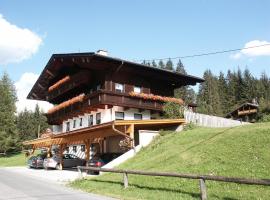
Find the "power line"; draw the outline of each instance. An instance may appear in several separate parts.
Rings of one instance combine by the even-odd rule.
[[[270,44],[270,43],[266,44],[254,46],[246,47],[245,48],[241,48],[226,50],[212,52],[206,53],[197,54],[182,56],[173,57],[161,58],[152,59],[142,60],[133,60],[136,62],[141,62],[146,61],[144,62],[155,61],[166,60],[170,59],[172,60],[177,59],[181,59],[197,57],[212,55],[225,53],[239,51],[248,49],[257,48],[265,46],[269,46]]]

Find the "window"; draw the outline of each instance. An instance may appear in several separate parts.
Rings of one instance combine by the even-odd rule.
[[[70,131],[70,122],[67,122],[66,125],[66,132]]]
[[[85,145],[81,145],[81,152],[85,152]]]
[[[134,87],[134,92],[137,93],[141,93],[141,87],[135,86]]]
[[[77,146],[73,146],[73,152],[76,153],[77,151]]]
[[[118,120],[124,120],[124,112],[115,112],[115,119]]]
[[[82,126],[83,122],[83,118],[80,118],[80,122],[79,125]]]
[[[66,147],[66,153],[69,153],[69,147]]]
[[[96,116],[96,124],[100,124],[101,122],[101,113],[97,113]]]
[[[93,125],[93,115],[89,115],[88,120],[88,125],[89,127]]]
[[[123,92],[124,91],[124,87],[123,84],[115,83],[115,91],[118,92]]]
[[[134,113],[134,120],[142,120],[142,114]]]
[[[73,128],[77,127],[76,126],[76,119],[74,119],[73,122]]]
[[[96,87],[97,91],[101,89],[101,85],[99,83]]]

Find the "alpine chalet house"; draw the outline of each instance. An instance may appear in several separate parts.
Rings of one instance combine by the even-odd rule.
[[[123,153],[129,149],[139,144],[147,135],[147,131],[140,135],[140,130],[158,130],[172,127],[176,127],[184,123],[184,119],[159,119],[162,112],[163,103],[172,101],[183,105],[183,100],[174,98],[174,89],[187,85],[194,85],[203,81],[203,79],[179,73],[148,66],[116,58],[109,57],[105,51],[99,51],[96,53],[85,53],[53,54],[29,94],[27,98],[37,100],[47,101],[55,105],[46,113],[49,124],[52,125],[52,133],[33,140],[24,142],[25,145],[31,145],[33,149],[44,147],[50,149],[54,146],[58,146],[60,154],[67,152],[79,155],[89,160],[91,150],[98,154],[109,153]]]

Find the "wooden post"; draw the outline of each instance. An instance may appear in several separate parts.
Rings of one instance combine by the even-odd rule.
[[[130,124],[126,132],[127,133],[129,133],[131,140],[132,138],[131,144],[131,148],[134,148],[135,147],[135,143],[134,138],[135,140],[134,131],[134,124]]]
[[[81,166],[77,167],[78,171],[78,179],[83,179],[82,169],[79,167]]]
[[[35,147],[34,146],[30,154],[31,155],[33,155],[35,151]]]
[[[199,181],[200,189],[200,199],[203,200],[207,200],[207,196],[206,187],[205,180],[204,179],[200,179]]]
[[[85,152],[86,166],[88,166],[89,162],[88,164],[90,157],[90,146],[92,142],[93,141],[89,139],[84,141],[85,145]]]
[[[128,186],[128,177],[127,173],[123,173],[123,178],[124,188],[126,189]]]
[[[60,167],[59,165],[60,168],[58,169],[63,170],[63,149],[64,145],[62,143],[60,146],[59,158],[60,156]]]
[[[51,147],[50,145],[47,151],[47,158],[50,158],[51,151]]]

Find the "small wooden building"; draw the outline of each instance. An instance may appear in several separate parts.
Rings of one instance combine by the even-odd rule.
[[[226,115],[226,118],[230,118],[236,120],[247,122],[254,122],[256,121],[256,117],[258,112],[258,104],[250,103],[244,103],[231,112]]]

